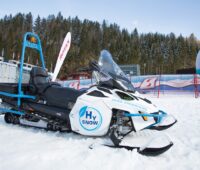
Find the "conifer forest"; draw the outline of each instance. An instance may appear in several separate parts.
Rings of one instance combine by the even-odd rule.
[[[126,29],[120,27],[115,23],[109,23],[105,20],[100,23],[96,21],[85,20],[81,20],[77,17],[71,18],[73,17],[64,18],[60,12],[57,16],[51,15],[45,18],[38,16],[33,17],[32,13],[25,14],[19,13],[14,16],[10,15],[6,15],[5,17],[0,19],[0,56],[3,55],[6,60],[13,59],[18,60],[21,54],[22,41],[24,33],[29,32],[34,32],[38,34],[42,42],[43,54],[44,55],[47,68],[51,71],[53,70],[63,41],[66,34],[69,30],[72,34],[72,43],[67,57],[61,71],[60,75],[64,76],[82,67],[86,67],[91,60],[97,60],[102,49],[106,49],[110,51],[113,56],[115,61],[119,64],[140,64],[141,72],[142,74],[144,69],[146,74],[175,74],[177,69],[195,67],[196,57],[197,53],[200,48],[200,42],[192,32],[190,36],[186,37],[172,33],[167,34],[157,33],[139,33],[136,27],[131,32]],[[35,51],[29,50],[26,53],[26,62],[35,64],[39,55]]]

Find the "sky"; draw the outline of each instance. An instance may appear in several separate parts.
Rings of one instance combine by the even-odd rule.
[[[93,21],[97,21],[101,23],[105,19],[109,23],[114,23],[118,24],[122,28],[126,28],[130,32],[137,28],[139,33],[160,32],[158,33],[168,34],[172,32],[176,34],[177,36],[181,34],[184,36],[189,36],[192,32],[200,41],[200,0],[30,0],[32,1],[24,0],[0,0],[0,18],[4,17],[7,14],[17,14],[18,12],[25,13],[31,12],[35,18],[39,15],[42,17],[46,17],[50,14],[54,14],[57,15],[59,11],[61,12],[64,17],[68,18],[69,16],[73,17],[77,16],[81,19],[88,19]]]

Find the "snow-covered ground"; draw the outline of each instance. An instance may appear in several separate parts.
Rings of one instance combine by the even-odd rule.
[[[101,146],[97,146],[92,150],[87,148],[91,145],[104,139],[98,139],[82,137],[78,135],[70,133],[69,134],[56,132],[48,132],[44,130],[32,128],[27,128],[4,123],[3,116],[0,116],[0,170],[25,170],[38,169],[57,170],[64,169],[68,170],[75,169],[82,170],[99,169],[103,170],[107,169],[112,170],[130,170],[136,169],[139,170],[158,170],[167,170],[171,169],[176,170],[198,170],[200,166],[200,98],[196,99],[191,96],[178,96],[173,95],[169,96],[161,96],[161,98],[150,97],[153,102],[162,109],[169,113],[173,114],[178,119],[178,123],[166,131],[170,136],[174,143],[174,145],[168,152],[156,157],[148,157],[140,155],[135,151],[128,151],[124,149],[113,149]]]

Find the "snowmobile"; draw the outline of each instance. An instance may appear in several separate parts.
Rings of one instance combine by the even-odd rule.
[[[159,136],[153,136],[143,144],[139,141],[136,145],[127,142],[132,134],[137,134],[137,132],[149,130],[164,130],[176,123],[176,119],[164,112],[160,110],[147,99],[142,97],[135,92],[133,87],[124,74],[113,60],[109,52],[103,50],[98,63],[92,62],[90,67],[97,79],[97,84],[86,90],[79,91],[71,88],[63,87],[58,83],[51,81],[46,69],[39,37],[35,34],[31,33],[26,33],[24,37],[22,53],[20,64],[20,73],[18,83],[0,83],[0,97],[2,101],[0,107],[0,111],[4,116],[5,123],[19,124],[25,126],[29,126],[48,129],[46,130],[73,132],[86,136],[99,137],[108,136],[109,142],[102,145],[115,148],[124,148],[130,150],[136,149],[140,154],[147,155],[158,155],[168,150],[173,144],[167,135],[162,135],[164,141],[157,144],[154,141],[161,137]],[[31,68],[29,83],[23,83],[23,66],[26,47],[35,49],[39,52],[42,66]],[[34,37],[37,41],[31,42],[29,37]],[[132,138],[136,141],[136,136]],[[147,135],[142,137],[147,139]]]

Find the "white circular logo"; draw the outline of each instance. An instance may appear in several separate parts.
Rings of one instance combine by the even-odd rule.
[[[85,106],[81,108],[79,112],[79,121],[82,128],[89,131],[97,130],[101,125],[102,123],[102,117],[100,113],[97,109],[91,107]]]

